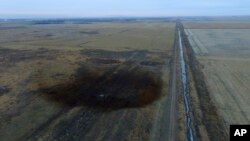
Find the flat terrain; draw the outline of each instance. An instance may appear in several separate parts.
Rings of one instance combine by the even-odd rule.
[[[184,27],[187,29],[249,29],[250,27],[249,20],[242,21],[242,20],[235,21],[229,20],[228,21],[224,20],[217,20],[209,21],[205,21],[199,20],[201,21],[184,21],[183,24],[184,22]]]
[[[175,32],[175,23],[156,21],[142,21],[138,22],[98,22],[79,24],[74,23],[54,24],[48,24],[41,22],[0,22],[0,141],[41,140],[119,140],[144,140],[160,140],[168,137],[169,128],[168,130],[170,105],[169,89],[171,62],[173,58],[173,47]]]
[[[187,34],[188,38],[198,60],[202,67],[202,71],[205,77],[205,81],[209,92],[209,94],[217,109],[219,115],[222,120],[224,126],[228,133],[230,123],[231,124],[249,124],[250,120],[250,97],[249,93],[250,91],[249,87],[250,83],[250,36],[250,22],[244,22],[241,23],[237,22],[202,22],[192,23],[184,23],[185,27],[185,33]]]

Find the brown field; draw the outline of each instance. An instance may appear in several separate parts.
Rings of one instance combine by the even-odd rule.
[[[142,140],[154,140],[159,139],[166,130],[161,130],[168,124],[165,119],[162,123],[162,118],[169,118],[165,115],[169,105],[168,89],[170,67],[170,63],[172,56],[172,49],[174,41],[175,23],[159,22],[146,22],[121,23],[117,22],[99,22],[87,24],[74,24],[70,23],[62,24],[34,24],[27,22],[0,23],[0,141],[41,140]]]
[[[186,28],[185,31],[192,46],[196,57],[201,66],[201,69],[205,77],[204,81],[205,81],[210,96],[217,109],[217,112],[222,120],[222,123],[226,131],[225,133],[229,134],[229,124],[250,124],[250,98],[249,94],[250,90],[249,87],[250,83],[250,52],[249,39],[250,29],[249,31],[250,24],[246,22],[242,23],[233,22],[235,23],[219,22],[215,23],[211,22],[203,23],[204,22],[193,23],[184,23]]]

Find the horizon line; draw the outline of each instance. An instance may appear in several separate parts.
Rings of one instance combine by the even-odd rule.
[[[4,20],[5,19],[38,19],[94,19],[99,18],[108,19],[115,18],[113,19],[122,18],[132,18],[130,19],[143,18],[176,18],[208,18],[225,17],[225,18],[236,17],[250,17],[250,15],[206,15],[202,16],[202,15],[193,16],[189,15],[185,15],[181,16],[182,15],[172,16],[84,16],[86,17],[78,16],[5,16],[7,17],[3,16],[0,15],[0,19]]]

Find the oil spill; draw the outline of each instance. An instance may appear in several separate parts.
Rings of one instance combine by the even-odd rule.
[[[0,96],[4,94],[9,92],[11,90],[8,86],[4,86],[0,85]]]
[[[64,80],[49,87],[44,87],[47,82],[43,81],[47,79],[41,79],[41,82],[37,82],[39,87],[35,92],[39,94],[43,98],[48,101],[56,104],[60,106],[72,107],[79,106],[83,106],[96,109],[107,110],[114,110],[124,108],[133,108],[146,106],[157,100],[161,97],[161,92],[163,84],[161,77],[161,69],[164,67],[160,60],[155,60],[150,58],[152,54],[151,52],[143,50],[119,51],[112,51],[93,49],[81,50],[81,55],[87,60],[80,60],[76,63],[80,67],[67,79],[62,79]],[[51,77],[53,79],[62,78],[66,77],[62,74],[57,74]],[[37,78],[43,77],[45,76],[41,76]]]
[[[61,106],[68,106],[72,107],[77,106],[86,106],[92,108],[98,108],[104,110],[114,110],[124,108],[143,107],[153,102],[161,97],[161,90],[163,83],[160,76],[160,72],[155,72],[137,67],[129,71],[130,66],[123,66],[122,69],[117,70],[117,66],[103,68],[99,67],[94,67],[83,65],[76,73],[73,79],[62,83],[52,87],[46,88],[39,90],[42,94],[42,97],[49,101],[57,104]]]

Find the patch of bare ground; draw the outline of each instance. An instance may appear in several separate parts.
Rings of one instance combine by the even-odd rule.
[[[222,119],[219,117],[218,112],[210,96],[208,91],[206,82],[204,80],[204,75],[201,70],[201,66],[197,60],[188,40],[184,32],[184,29],[182,25],[181,28],[181,34],[186,51],[186,64],[188,64],[190,69],[188,74],[192,74],[188,77],[191,81],[191,83],[189,83],[189,89],[190,95],[192,95],[190,100],[191,102],[194,126],[195,131],[197,138],[197,140],[217,140],[224,141],[228,140],[228,137],[223,125]],[[194,90],[191,90],[193,86]],[[196,98],[196,94],[197,92],[197,96]]]

